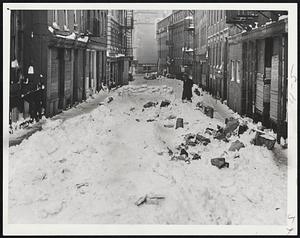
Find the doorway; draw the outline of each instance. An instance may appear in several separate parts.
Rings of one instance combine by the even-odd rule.
[[[73,103],[79,102],[78,101],[78,79],[79,75],[78,70],[79,72],[78,57],[78,49],[77,49],[75,50],[74,51],[74,61],[73,70],[74,68],[73,73]]]
[[[61,110],[64,108],[64,88],[65,84],[64,69],[64,49],[58,49],[58,88],[59,98],[58,109]]]

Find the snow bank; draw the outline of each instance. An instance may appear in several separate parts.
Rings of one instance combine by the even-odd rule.
[[[207,127],[215,129],[219,126],[224,126],[224,116],[237,116],[225,106],[203,92],[201,97],[194,96],[192,103],[183,103],[171,93],[172,87],[166,85],[156,86],[142,85],[138,86],[128,85],[117,90],[113,96],[114,100],[108,104],[100,105],[90,113],[80,115],[65,121],[47,121],[40,132],[36,133],[19,145],[9,148],[9,222],[18,223],[56,223],[169,224],[185,224],[284,225],[286,216],[286,168],[278,166],[274,161],[272,152],[263,147],[251,145],[250,141],[256,134],[249,128],[258,126],[248,121],[249,129],[242,136],[233,135],[228,143],[220,141],[204,133]],[[210,138],[211,142],[205,146],[201,144],[187,148],[188,153],[195,152],[202,157],[188,164],[183,161],[171,161],[168,150],[176,151],[187,133],[199,133]],[[151,193],[161,194],[166,198],[157,205],[144,204],[140,206],[134,205],[138,198]],[[210,104],[216,111],[216,117],[211,119],[195,108],[199,100]],[[219,169],[211,164],[210,159],[224,156],[230,168]],[[159,102],[169,97],[172,104],[166,107],[154,106],[146,109],[142,106],[148,101]],[[238,140],[244,143],[245,147],[236,152],[228,152],[231,142]],[[183,118],[185,127],[178,129],[164,125],[175,125],[177,116]]]

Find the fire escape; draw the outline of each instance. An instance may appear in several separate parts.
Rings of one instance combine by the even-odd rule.
[[[262,16],[264,19],[264,21],[270,21],[268,22],[278,21],[278,20],[281,15],[285,15],[288,13],[285,11],[263,11],[255,10],[251,11],[243,10],[245,11],[235,10],[229,10],[231,11],[227,11],[226,15],[227,15],[226,19],[226,23],[228,24],[232,24],[236,26],[240,29],[242,30],[251,31],[252,29],[257,27],[260,23],[259,16]]]
[[[127,10],[126,13],[125,29],[126,39],[126,46],[125,55],[128,56],[133,57],[133,50],[132,41],[133,23],[134,22],[133,15],[133,10]]]
[[[183,57],[183,66],[187,68],[188,69],[184,69],[189,71],[189,73],[192,73],[193,65],[195,61],[195,55],[194,36],[195,32],[194,19],[194,12],[193,10],[189,10],[187,15],[184,20],[184,38]]]

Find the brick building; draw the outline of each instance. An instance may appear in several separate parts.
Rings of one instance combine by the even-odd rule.
[[[288,51],[287,44],[288,40],[287,23],[288,23],[287,12],[277,11],[227,11],[227,23],[230,24],[230,29],[228,41],[228,79],[228,103],[229,107],[238,112],[262,121],[265,126],[271,126],[277,131],[278,139],[282,136],[286,138],[287,116],[287,65]]]
[[[176,75],[177,77],[181,77],[182,73],[186,72],[191,75],[193,70],[194,46],[194,34],[193,11],[187,10],[176,10],[178,11],[173,11],[170,17],[169,34],[169,52],[171,64],[170,65],[170,73]]]
[[[195,21],[195,34],[194,38],[195,42],[195,61],[194,78],[194,82],[200,85],[202,88],[207,89],[208,85],[208,79],[209,74],[208,67],[208,48],[207,37],[208,19],[208,15],[209,11],[207,10],[196,10],[195,13],[194,17]]]
[[[128,80],[131,63],[133,59],[132,42],[133,16],[133,10],[108,10],[108,16],[107,39],[107,52],[106,75],[106,83],[110,82],[114,85],[119,85],[128,84]]]
[[[157,22],[157,30],[156,34],[157,34],[156,38],[158,46],[158,73],[166,75],[166,74],[170,72],[170,66],[169,47],[169,28],[170,20],[171,16],[169,16]]]
[[[52,116],[80,101],[100,89],[100,84],[105,76],[106,37],[107,15],[107,11],[101,10],[90,10],[86,11],[80,10],[22,10],[22,11],[11,11],[11,61],[10,114],[11,121],[18,121],[20,117],[28,118],[30,113],[34,118],[37,111],[40,115],[43,110],[46,116]]]
[[[208,89],[214,96],[223,100],[226,100],[227,96],[227,47],[228,27],[226,23],[226,15],[224,10],[209,10],[207,18],[208,23],[207,26],[207,32],[208,54],[208,62],[209,72]]]

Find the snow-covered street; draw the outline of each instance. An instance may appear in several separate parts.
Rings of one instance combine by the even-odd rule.
[[[224,105],[203,91],[201,97],[194,94],[192,103],[181,103],[182,81],[171,79],[152,80],[146,81],[138,77],[135,81],[108,94],[113,100],[108,97],[101,103],[94,104],[95,109],[89,112],[76,114],[67,120],[63,118],[48,119],[42,124],[42,128],[20,144],[9,148],[9,223],[63,223],[67,224],[82,223],[93,224],[142,224],[255,225],[285,225],[287,206],[287,178],[286,151],[277,144],[273,150],[250,144],[256,133],[250,129],[258,126],[249,120],[247,125],[249,129],[241,135],[232,135],[227,142],[213,138],[213,135],[205,133],[208,127],[217,130],[217,126],[225,127],[225,118],[234,117],[243,120]],[[202,157],[197,160],[174,160],[169,152],[178,153],[178,146],[185,141],[184,137],[190,133],[202,135],[212,141],[206,145],[199,143],[186,149],[190,157],[194,152]],[[214,118],[210,118],[200,110],[196,110],[196,104],[201,101],[215,108]],[[212,158],[224,157],[229,164],[228,168],[218,168],[210,163]],[[246,146],[237,152],[229,151],[229,146],[238,139]],[[176,118],[183,118],[183,128],[175,129]],[[142,201],[145,195],[156,198],[152,202]],[[170,100],[170,106],[160,107],[162,100]],[[146,108],[142,107],[150,101],[159,104]],[[86,103],[94,103],[92,98]],[[136,203],[140,198],[141,204]]]

